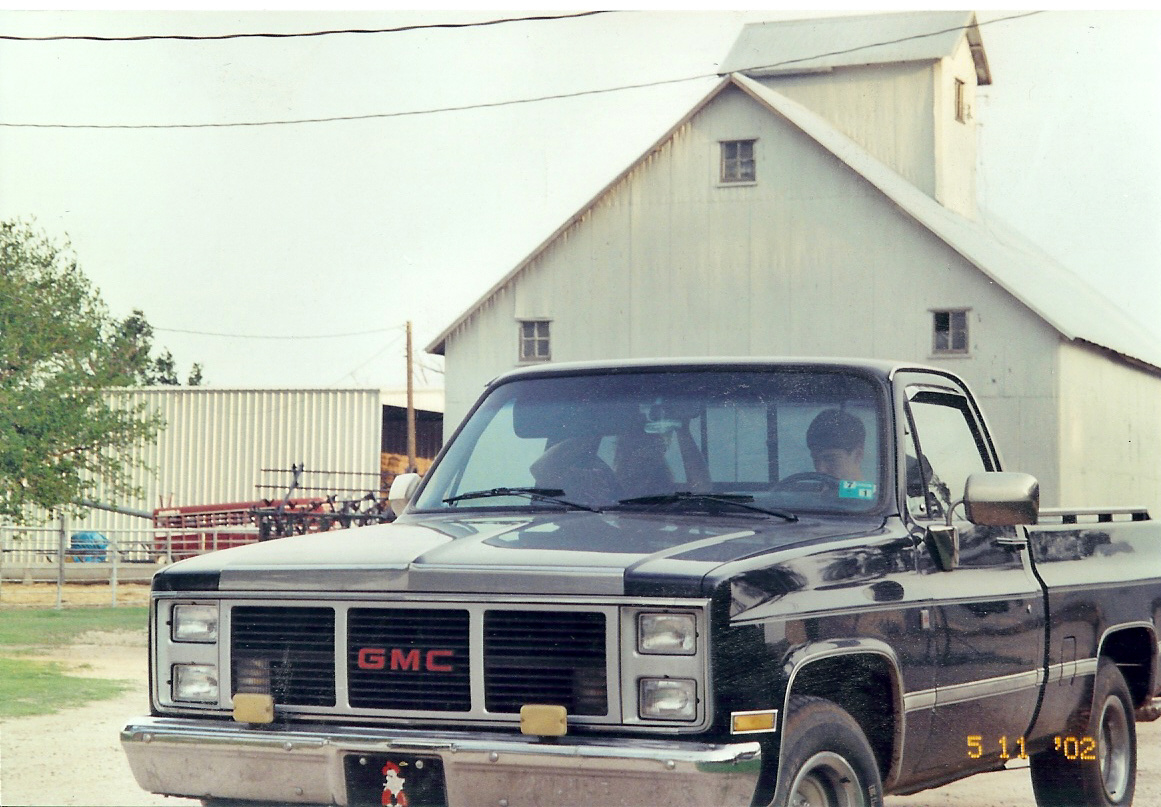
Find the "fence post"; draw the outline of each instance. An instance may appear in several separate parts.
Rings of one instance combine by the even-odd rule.
[[[113,607],[117,607],[118,563],[119,550],[117,538],[109,538],[111,557],[110,556],[111,566],[111,598]]]
[[[63,605],[63,590],[65,579],[65,557],[67,537],[67,515],[62,512],[59,518],[58,565],[57,583],[55,608],[59,610]]]

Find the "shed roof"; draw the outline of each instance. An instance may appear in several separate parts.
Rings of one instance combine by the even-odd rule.
[[[815,112],[788,97],[736,72],[720,82],[634,163],[614,179],[426,347],[429,352],[442,353],[446,339],[494,294],[510,283],[550,245],[575,224],[622,180],[673,136],[675,132],[728,87],[738,87],[764,107],[788,121],[879,190],[902,211],[945,243],[1070,341],[1078,340],[1106,348],[1161,375],[1161,345],[1146,329],[1133,323],[1118,306],[1008,225],[992,216],[976,222],[948,209],[873,156]]]
[[[936,60],[952,55],[965,34],[970,45],[979,85],[991,85],[991,77],[975,14],[968,11],[924,11],[886,14],[829,17],[746,24],[722,66],[721,74],[741,72],[752,77],[825,71],[840,67]]]

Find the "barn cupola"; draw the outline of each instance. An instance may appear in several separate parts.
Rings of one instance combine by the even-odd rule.
[[[977,121],[975,112],[977,88],[991,84],[991,76],[974,12],[936,11],[806,19],[746,24],[722,66],[722,74],[741,73],[793,99],[817,113],[873,155],[948,208],[972,219],[976,216]]]

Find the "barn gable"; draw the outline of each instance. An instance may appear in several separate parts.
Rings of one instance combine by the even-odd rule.
[[[823,148],[836,166],[843,166],[966,260],[1068,340],[1085,340],[1161,372],[1161,346],[1154,346],[1146,332],[1119,316],[1116,306],[995,218],[975,222],[947,209],[879,161],[813,111],[774,90],[736,73],[723,80],[642,156],[512,270],[427,347],[428,352],[444,355],[447,341],[463,331],[481,310],[492,307],[497,295],[515,294],[525,300],[513,308],[508,316],[530,319],[547,318],[550,312],[529,301],[530,292],[516,288],[530,267],[542,265],[552,246],[578,235],[579,228],[602,208],[625,204],[632,212],[632,223],[639,228],[657,227],[669,230],[669,239],[635,238],[637,253],[628,242],[617,254],[601,256],[613,266],[633,265],[635,273],[682,271],[682,259],[710,249],[705,270],[715,277],[684,277],[682,287],[696,289],[742,263],[749,265],[762,239],[736,237],[742,221],[749,235],[752,200],[778,179],[767,175],[757,187],[731,188],[732,200],[705,194],[714,184],[717,156],[702,154],[703,172],[676,170],[651,178],[647,188],[633,181],[662,155],[681,148],[696,120],[701,122],[714,102],[739,89],[755,103],[748,113],[754,120],[733,130],[740,139],[761,125],[753,114],[774,115]],[[593,287],[613,301],[630,299],[633,277],[620,272]],[[694,201],[702,193],[705,216],[692,216],[680,229],[672,230],[666,211]],[[819,255],[808,239],[793,265],[786,266],[788,282],[794,283],[793,272],[806,272]],[[815,232],[814,244],[843,238],[841,222],[832,230]],[[627,331],[621,344],[635,355],[646,336],[636,339]],[[614,313],[604,326],[607,333],[624,329],[624,320]],[[764,160],[765,170],[777,170],[778,160]],[[861,251],[864,232],[848,248]],[[788,177],[782,188],[801,185],[801,181]],[[807,201],[800,197],[793,202],[801,210]],[[654,198],[646,212],[644,193]],[[645,242],[651,246],[648,255],[639,251]],[[589,265],[590,271],[601,275],[601,266]]]

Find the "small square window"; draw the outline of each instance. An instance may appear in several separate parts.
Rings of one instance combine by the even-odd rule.
[[[756,182],[755,140],[740,140],[738,141],[721,141],[721,183],[746,182]]]
[[[965,354],[969,351],[967,310],[944,310],[933,312],[933,353],[938,354]]]
[[[546,320],[520,321],[519,356],[521,361],[549,361],[551,357],[550,346],[550,321]]]
[[[964,81],[957,79],[955,81],[954,98],[955,120],[962,123],[966,122],[967,116],[966,85]]]

